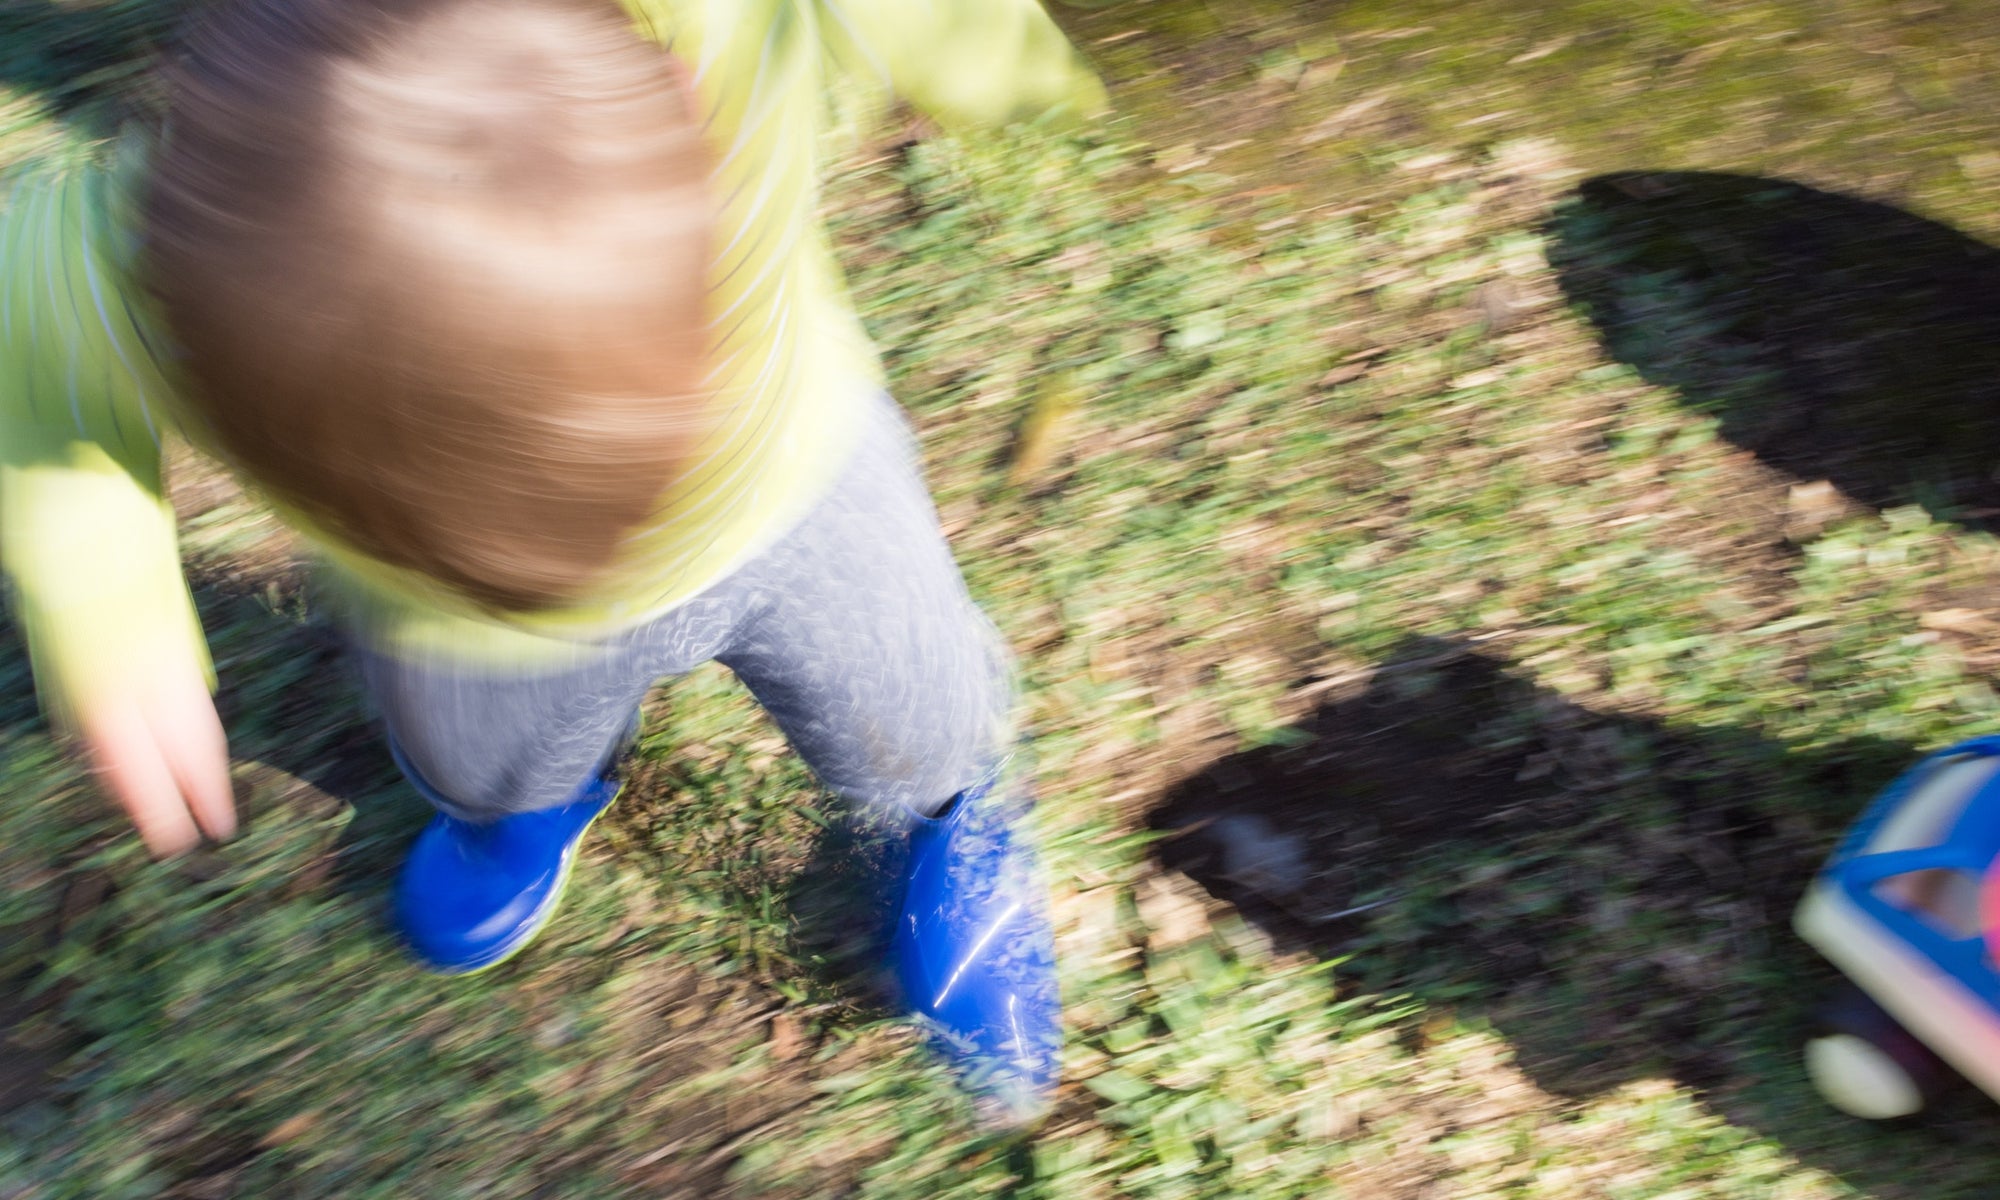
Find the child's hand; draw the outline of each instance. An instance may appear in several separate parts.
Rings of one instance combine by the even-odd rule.
[[[76,725],[103,784],[127,812],[152,854],[162,858],[194,847],[203,832],[218,840],[233,835],[236,825],[225,735],[201,668],[192,658],[150,662],[77,707]]]

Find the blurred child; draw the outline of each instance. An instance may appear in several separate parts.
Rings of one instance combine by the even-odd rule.
[[[236,469],[322,552],[397,763],[439,813],[417,839],[395,885],[400,933],[431,970],[476,971],[517,952],[551,916],[580,837],[617,794],[608,771],[651,684],[715,658],[742,678],[825,783],[852,801],[907,815],[912,839],[893,951],[907,999],[983,1097],[1025,1114],[1054,1086],[1061,1033],[1049,928],[1016,821],[1021,798],[992,781],[1008,744],[1008,660],[961,584],[918,472],[913,443],[842,290],[816,221],[815,153],[831,84],[888,85],[950,126],[1098,109],[1102,92],[1033,0],[493,0],[230,0],[198,14],[168,75],[165,120],[108,148],[79,145],[30,165],[14,182],[0,227],[0,544],[44,700],[79,739],[155,854],[233,831],[226,746],[163,492],[159,446],[176,431]]]

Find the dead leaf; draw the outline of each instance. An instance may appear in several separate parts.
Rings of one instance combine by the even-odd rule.
[[[1147,943],[1152,949],[1159,950],[1188,943],[1206,936],[1211,931],[1206,908],[1192,892],[1196,886],[1186,876],[1176,873],[1153,875],[1141,880],[1135,889],[1135,899],[1141,919],[1148,931]]]
[[[798,1056],[802,1040],[796,1019],[788,1012],[779,1012],[769,1021],[769,1037],[768,1042],[773,1060],[781,1062],[790,1061]]]
[[[1378,91],[1346,106],[1320,121],[1299,137],[1300,144],[1311,144],[1337,136],[1350,124],[1388,102],[1392,95],[1387,91]]]
[[[1788,489],[1788,506],[1795,511],[1809,511],[1841,508],[1839,492],[1829,480],[1820,480],[1812,482],[1795,484]]]
[[[266,1133],[258,1142],[261,1147],[269,1149],[295,1141],[307,1134],[317,1125],[321,1115],[319,1110],[307,1110],[283,1121]]]
[[[1506,279],[1495,279],[1482,284],[1475,293],[1471,307],[1490,333],[1505,332],[1518,326],[1536,307],[1535,301],[1518,285]]]
[[[1068,373],[1059,373],[1046,378],[1038,384],[1034,401],[1016,436],[1007,477],[1009,485],[1020,486],[1036,478],[1062,454],[1073,430],[1082,400],[1081,390]]]
[[[1990,634],[2000,630],[2000,626],[1985,611],[1965,608],[1947,608],[1924,613],[1919,618],[1920,627],[1927,630],[1973,635]]]
[[[1795,542],[1802,542],[1817,536],[1830,524],[1848,512],[1847,501],[1830,481],[1820,480],[1793,485],[1788,489],[1784,524],[1786,537]]]
[[[1361,378],[1367,374],[1370,366],[1368,362],[1356,362],[1334,367],[1322,375],[1317,382],[1319,387],[1328,388],[1351,382]]]
[[[1575,40],[1575,35],[1562,35],[1543,43],[1508,60],[1506,65],[1513,66],[1526,64],[1557,53],[1571,45]]]

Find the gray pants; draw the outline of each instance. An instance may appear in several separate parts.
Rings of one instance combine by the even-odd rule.
[[[658,618],[607,639],[577,666],[499,673],[360,651],[362,678],[414,783],[441,810],[472,821],[562,804],[616,752],[644,695],[654,683],[713,659],[734,671],[826,786],[855,801],[926,815],[984,774],[1004,751],[1012,696],[1010,662],[995,631],[971,600],[945,542],[921,476],[914,442],[895,402],[885,396],[868,410],[862,442],[835,487],[793,530],[729,576]]]

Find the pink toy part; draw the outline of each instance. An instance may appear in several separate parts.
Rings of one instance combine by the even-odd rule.
[[[1981,883],[1979,901],[1979,924],[1989,962],[2000,963],[2000,857],[1996,859],[1986,867]]]

